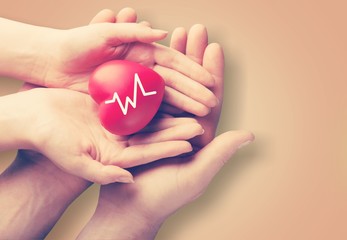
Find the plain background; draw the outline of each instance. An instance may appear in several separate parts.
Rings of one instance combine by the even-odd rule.
[[[176,26],[190,27],[195,23],[202,23],[208,27],[211,42],[215,40],[224,46],[226,58],[226,79],[224,108],[219,132],[231,129],[250,129],[256,134],[256,142],[237,153],[214,180],[202,198],[179,211],[167,221],[157,236],[158,240],[213,239],[227,240],[232,239],[347,239],[347,152],[346,148],[347,132],[347,82],[347,59],[346,6],[345,1],[272,0],[254,1],[219,0],[209,1],[160,1],[62,0],[56,1],[34,0],[1,0],[0,16],[33,24],[65,29],[85,25],[100,9],[109,8],[116,11],[129,5],[137,10],[140,20],[147,20],[155,27],[172,31]],[[94,186],[79,198],[68,210],[46,239],[52,240],[74,239],[93,212],[97,197],[98,186]],[[17,91],[20,81],[1,79],[0,95]],[[8,152],[0,154],[2,170],[10,161],[15,152]]]

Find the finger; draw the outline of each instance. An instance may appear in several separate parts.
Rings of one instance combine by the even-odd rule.
[[[102,184],[107,184],[115,182],[132,183],[133,181],[133,177],[131,173],[117,166],[109,165],[104,165],[97,161],[92,159],[86,156],[85,157],[81,157],[73,159],[69,167],[64,169],[71,174],[73,174],[95,183]]]
[[[160,65],[174,70],[179,72],[184,75],[200,83],[205,86],[210,87],[214,86],[214,80],[210,73],[200,65],[184,55],[180,52],[170,48],[164,46],[159,44],[154,44],[155,48],[154,49],[154,59],[156,63]]]
[[[132,23],[136,22],[137,18],[137,15],[135,10],[131,8],[124,8],[120,10],[116,17],[116,22],[119,23]],[[119,58],[123,57],[129,50],[131,48],[131,44],[133,43],[126,43],[119,45],[113,54]]]
[[[141,24],[148,27],[152,27],[151,26],[150,22],[146,21],[142,21],[138,24]]]
[[[134,23],[129,23],[107,24],[105,23],[103,26],[98,28],[98,34],[105,37],[105,38],[110,45],[117,46],[123,43],[135,42],[139,42],[150,43],[156,41],[161,40],[167,36],[167,32],[162,30],[154,29],[148,27],[140,24]]]
[[[218,103],[218,99],[214,96],[213,92],[201,84],[174,70],[157,65],[153,68],[157,72],[162,76],[165,81],[166,85],[180,92],[202,104],[206,105],[208,107],[215,107]]]
[[[174,49],[184,54],[185,54],[186,50],[187,38],[187,33],[185,29],[181,27],[176,29],[175,28],[172,34],[170,44],[170,48]]]
[[[198,116],[205,116],[210,112],[210,108],[200,103],[170,87],[166,86],[165,88],[165,92],[163,100],[165,102],[184,111],[191,113]]]
[[[154,132],[170,128],[176,126],[186,124],[197,123],[197,121],[193,118],[180,118],[168,117],[170,118],[160,117],[162,118],[152,120],[146,127],[141,130],[141,134],[142,133]]]
[[[160,159],[172,157],[176,156],[192,151],[192,147],[189,142],[185,141],[169,141],[165,142],[140,145],[131,146],[125,149],[120,156],[116,156],[118,157],[111,163],[120,167],[127,168],[144,164],[155,161]]]
[[[137,14],[135,10],[131,8],[127,7],[120,10],[116,17],[116,22],[119,23],[133,23],[137,21]]]
[[[129,142],[130,146],[147,144],[154,143],[158,143],[167,141],[184,140],[188,140],[196,136],[200,135],[204,133],[204,131],[200,124],[196,123],[188,123],[190,124],[185,124],[173,126],[166,129],[160,130],[156,132],[148,133],[137,134],[129,139]]]
[[[223,99],[224,77],[224,57],[223,50],[220,45],[216,44],[217,43],[213,43],[208,45],[205,51],[203,61],[203,67],[209,71],[216,81],[215,85],[212,89],[213,93],[215,94],[218,99],[218,105],[212,109],[210,114],[198,120],[202,125],[205,130],[205,134],[194,139],[192,143],[199,147],[203,147],[208,143],[214,138],[218,123],[220,115],[222,104]]]
[[[186,53],[186,54],[189,58],[198,63],[201,65],[203,61],[204,52],[208,44],[208,36],[207,32],[206,27],[200,24],[195,24],[197,25],[192,26],[188,34]]]
[[[194,155],[193,159],[185,169],[185,177],[194,183],[194,179],[196,182],[195,187],[202,188],[206,187],[208,184],[224,165],[237,150],[244,145],[254,140],[254,136],[252,133],[245,131],[232,131],[222,134],[217,137],[210,143],[200,151]]]
[[[220,104],[221,103],[223,99],[224,77],[224,55],[222,47],[219,44],[215,43],[210,43],[206,48],[204,53],[203,62],[203,67],[212,75],[215,80],[215,86],[213,87],[213,91],[219,100]]]
[[[116,19],[115,15],[113,11],[109,9],[103,9],[95,16],[93,18],[90,22],[90,24],[102,23],[105,22],[113,23],[117,20]]]

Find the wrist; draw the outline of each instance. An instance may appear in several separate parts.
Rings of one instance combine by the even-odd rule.
[[[0,150],[15,149],[34,149],[34,140],[33,138],[35,135],[30,134],[31,130],[31,125],[34,119],[34,115],[38,114],[33,112],[32,106],[35,106],[34,99],[26,92],[21,92],[0,97],[0,140]]]
[[[56,32],[59,30],[27,24],[0,18],[0,27],[2,30],[2,40],[0,43],[0,50],[1,54],[0,59],[0,75],[32,83],[38,85],[45,86],[44,77],[45,79],[46,70],[49,65],[49,58],[51,52],[56,46],[53,41],[56,39]]]
[[[31,239],[43,239],[73,200],[89,186],[89,182],[67,174],[59,169],[41,154],[28,151],[19,151],[18,155],[13,163],[4,173],[0,175],[0,192],[2,219],[0,226],[0,236],[10,239],[14,238]]]

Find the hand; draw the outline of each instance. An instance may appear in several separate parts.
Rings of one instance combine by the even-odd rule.
[[[186,140],[202,133],[202,128],[198,123],[186,118],[166,119],[157,119],[141,132],[128,136],[118,136],[110,134],[101,125],[96,113],[97,105],[88,95],[70,90],[37,88],[17,94],[16,106],[24,102],[24,108],[32,108],[25,120],[31,119],[26,135],[32,137],[30,148],[43,154],[50,159],[59,167],[67,172],[84,178],[90,181],[105,184],[113,182],[132,182],[132,177],[130,173],[122,168],[127,168],[163,158],[177,155],[191,151],[191,146]]]
[[[87,85],[91,72],[100,64],[113,59],[123,59],[140,63],[155,70],[164,78],[166,85],[163,110],[166,110],[173,106],[196,115],[201,116],[208,114],[211,108],[217,106],[217,99],[209,89],[204,86],[211,87],[214,83],[213,77],[203,68],[180,52],[162,45],[149,43],[163,38],[165,34],[150,29],[144,24],[135,24],[136,18],[136,13],[131,8],[121,10],[119,14],[121,21],[123,17],[126,21],[118,22],[114,25],[115,17],[108,19],[109,23],[97,21],[98,15],[92,20],[92,25],[58,32],[52,35],[57,43],[52,45],[58,46],[55,50],[51,50],[51,56],[45,69],[43,79],[45,79],[44,85],[50,87],[63,87],[83,92],[87,92]],[[108,14],[107,9],[99,15]]]
[[[198,151],[193,155],[182,157],[175,157],[131,169],[136,183],[130,185],[120,184],[112,184],[101,187],[98,205],[95,214],[80,235],[80,239],[92,236],[96,238],[111,238],[115,236],[121,239],[153,239],[163,221],[175,211],[200,196],[217,173],[233,154],[243,145],[253,140],[253,134],[243,131],[227,132],[215,138],[214,137],[221,106],[220,105],[204,118],[198,118],[205,130],[204,135],[195,139],[194,146]],[[198,24],[190,30],[187,42],[185,32],[180,29],[176,30],[173,35],[171,46],[180,50],[198,62],[214,76],[216,83],[213,89],[221,105],[223,88],[223,70],[224,62],[222,48],[217,44],[211,44],[207,46],[207,34],[205,29]]]
[[[0,233],[1,239],[44,239],[45,237],[64,212],[67,207],[85,190],[92,184],[85,180],[65,172],[58,168],[48,159],[42,155],[28,150],[20,150],[12,163],[0,176],[0,210],[1,214],[0,225]]]
[[[72,201],[91,185],[91,183],[74,175],[69,174],[61,170],[46,157],[40,154],[27,150],[20,150],[15,160],[7,170],[0,175],[0,206],[2,215],[0,227],[0,235],[5,238],[11,239],[15,238],[26,239],[43,239],[49,232],[59,218]],[[162,120],[158,117],[144,130],[132,139],[132,144],[141,141],[146,141],[143,138],[147,133],[152,132],[156,129],[166,129],[165,139],[172,134],[176,135],[178,133],[174,129],[178,130],[180,125],[191,124],[195,125],[195,121],[190,119],[183,118],[172,121]],[[109,11],[101,11],[93,20],[93,22],[114,21],[114,14]],[[116,17],[118,22],[124,22],[129,21],[127,11],[122,10]],[[33,86],[26,83],[22,90],[30,90]],[[153,141],[161,135],[147,135],[153,137],[146,140]],[[19,131],[24,133],[28,125]],[[70,132],[69,137],[73,136]],[[155,150],[161,150],[160,147]]]
[[[42,153],[49,158],[58,166],[69,173],[79,176],[91,181],[105,184],[113,181],[126,182],[132,182],[132,174],[121,168],[126,168],[190,151],[192,147],[185,140],[202,133],[201,127],[187,118],[177,119],[164,119],[157,121],[155,127],[149,126],[152,132],[142,133],[127,137],[119,137],[111,135],[102,128],[96,116],[96,106],[89,96],[81,93],[66,90],[50,89],[35,89],[28,93],[22,93],[21,96],[29,97],[35,102],[31,105],[39,108],[44,117],[36,118],[34,122],[38,130],[33,133],[37,138],[30,148]],[[118,21],[130,21],[132,17],[126,9],[118,13]],[[102,11],[92,20],[93,24],[108,15],[107,11]],[[51,129],[59,129],[52,138]],[[68,102],[64,101],[69,98]]]

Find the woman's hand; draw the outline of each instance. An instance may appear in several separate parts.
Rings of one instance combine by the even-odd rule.
[[[136,13],[131,9],[123,9],[120,16],[128,15],[126,21],[116,21],[115,17],[102,22],[97,20],[100,15],[93,19],[92,24],[86,26],[65,30],[61,30],[21,23],[0,18],[0,27],[2,31],[2,40],[0,44],[0,75],[16,78],[36,85],[54,88],[66,88],[86,93],[88,92],[88,83],[91,73],[101,64],[114,59],[124,59],[140,63],[157,71],[165,79],[166,87],[162,110],[167,111],[173,107],[199,116],[206,116],[217,103],[217,99],[208,88],[214,86],[214,78],[201,66],[178,51],[153,42],[166,38],[167,32],[153,29],[142,23],[136,23]]]
[[[186,140],[203,133],[201,126],[194,120],[188,118],[174,119],[162,118],[157,119],[147,127],[147,131],[128,136],[117,136],[111,134],[101,126],[97,113],[97,105],[90,96],[79,92],[63,89],[56,89],[37,88],[3,97],[1,103],[8,108],[13,108],[20,113],[16,115],[10,114],[18,122],[9,121],[4,130],[11,133],[15,132],[21,136],[12,137],[11,143],[6,143],[7,139],[3,140],[3,148],[22,148],[31,149],[41,153],[50,159],[59,167],[67,172],[97,183],[105,184],[113,182],[132,182],[132,177],[130,173],[123,169],[143,164],[163,158],[174,156],[191,151],[192,147]],[[21,129],[21,131],[14,131],[10,129]],[[6,133],[2,136],[7,138]]]

